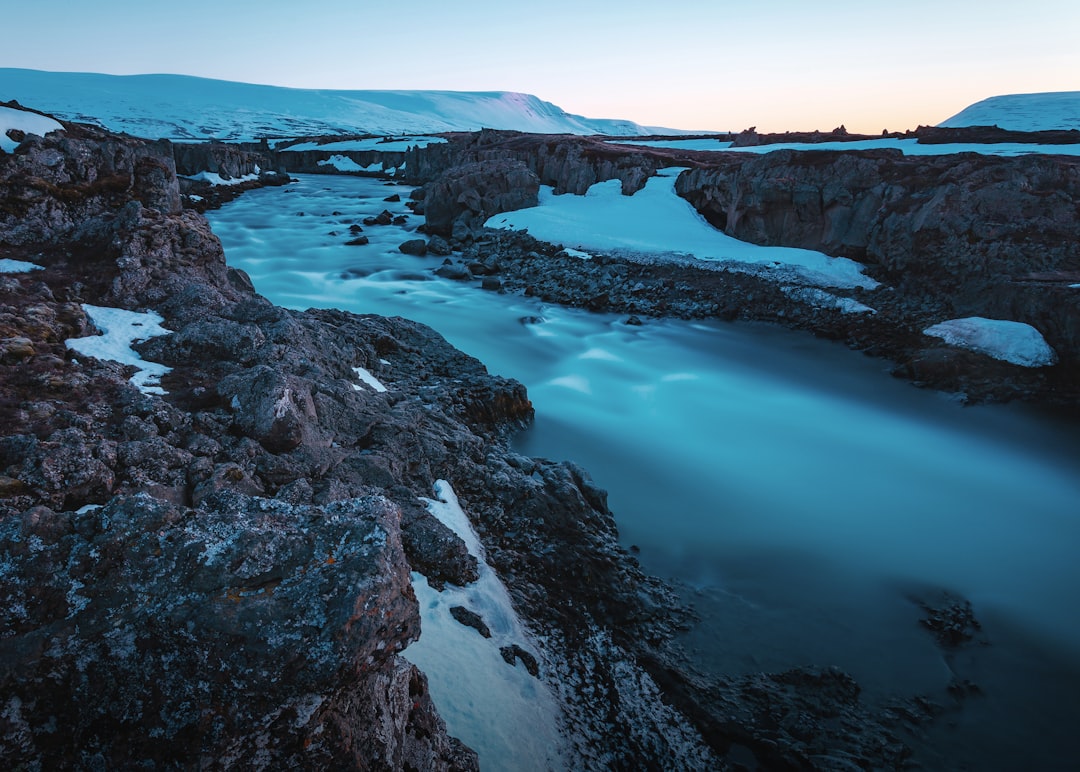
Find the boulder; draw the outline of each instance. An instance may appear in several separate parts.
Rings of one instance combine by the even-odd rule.
[[[401,243],[397,249],[404,254],[415,256],[426,256],[428,249],[428,245],[426,241],[422,239],[412,239]]]

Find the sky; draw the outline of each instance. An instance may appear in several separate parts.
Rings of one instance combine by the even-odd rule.
[[[651,126],[722,131],[828,130],[842,124],[850,131],[873,133],[939,123],[975,101],[1001,94],[1080,90],[1080,4],[1074,0],[1031,0],[1022,4],[997,0],[913,0],[891,4],[848,0],[812,3],[795,0],[669,0],[665,2],[554,0],[538,3],[479,0],[450,4],[444,0],[371,1],[189,0],[179,4],[148,0],[97,0],[81,4],[66,0],[4,1],[0,67],[121,74],[172,73],[301,88],[495,90],[526,92],[586,117],[627,119]]]

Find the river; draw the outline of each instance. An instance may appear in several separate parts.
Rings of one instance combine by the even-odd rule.
[[[409,193],[405,186],[342,176],[303,176],[289,187],[254,190],[208,215],[232,265],[247,271],[260,293],[286,308],[335,307],[361,313],[405,316],[428,324],[493,371],[524,382],[536,409],[535,426],[516,440],[523,453],[579,461],[608,492],[624,544],[635,547],[646,570],[674,581],[703,617],[683,642],[703,667],[726,674],[807,665],[837,665],[857,676],[869,699],[919,691],[938,697],[954,675],[978,681],[984,692],[936,730],[935,743],[974,765],[1053,764],[1079,718],[1080,668],[1080,473],[1080,423],[1018,406],[963,407],[948,395],[917,389],[888,375],[887,364],[803,333],[766,325],[652,320],[630,327],[623,317],[566,309],[435,277],[429,272],[443,259],[404,256],[395,249],[417,225],[365,227],[367,246],[346,246],[349,225],[379,211],[408,212],[383,197]],[[920,610],[911,598],[946,589],[971,601],[989,643],[946,657],[919,624]]]

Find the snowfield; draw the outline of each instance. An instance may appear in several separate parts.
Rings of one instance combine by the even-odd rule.
[[[994,96],[973,104],[938,125],[948,128],[972,126],[997,126],[1002,129],[1020,131],[1063,130],[1080,130],[1080,91],[1006,95]]]
[[[979,317],[970,317],[945,321],[924,330],[924,334],[942,339],[948,344],[985,354],[997,359],[1026,367],[1040,367],[1054,364],[1057,360],[1056,352],[1048,345],[1040,332],[1028,324],[1012,321],[996,320]]]
[[[540,133],[603,134],[629,136],[651,134],[654,130],[626,120],[592,119],[567,113],[557,106],[531,95],[512,92],[483,92],[295,89],[176,75],[144,75],[118,76],[89,73],[63,73],[0,68],[0,101],[15,99],[69,120],[93,123],[141,137],[185,140],[214,138],[233,141],[341,134],[416,135],[495,128]]]
[[[55,120],[35,113],[8,107],[0,106],[0,147],[4,152],[12,153],[19,144],[7,136],[7,130],[17,130],[41,136],[55,130],[63,130],[63,126]],[[1,95],[0,100],[7,101]]]
[[[513,230],[526,229],[535,238],[589,252],[625,253],[660,257],[687,256],[701,260],[731,263],[732,270],[742,270],[748,265],[790,281],[792,272],[800,279],[816,286],[874,288],[878,283],[864,275],[858,262],[806,249],[758,246],[732,238],[709,224],[690,204],[675,193],[675,181],[682,168],[662,169],[632,196],[622,196],[620,180],[611,180],[593,185],[584,196],[568,194],[556,196],[551,187],[541,186],[539,206],[493,216],[484,224],[488,227]]]

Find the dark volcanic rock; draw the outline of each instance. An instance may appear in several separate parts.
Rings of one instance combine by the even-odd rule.
[[[539,677],[539,666],[534,656],[527,651],[523,649],[517,644],[511,644],[511,645],[500,648],[500,654],[507,663],[511,665],[516,665],[517,661],[521,662],[529,673],[535,677]]]
[[[496,214],[536,205],[538,201],[539,179],[524,164],[515,161],[499,162],[485,161],[454,168],[427,187],[424,201],[427,230],[431,233],[459,238],[482,226],[487,219]]]
[[[940,645],[948,649],[955,648],[979,638],[982,633],[982,626],[975,616],[970,602],[953,596],[944,592],[937,598],[930,600],[925,599],[917,601],[926,615],[920,622],[926,629],[932,632]]]
[[[428,247],[427,242],[422,239],[411,239],[399,245],[399,251],[405,254],[416,256],[423,256],[427,254]]]
[[[145,496],[115,498],[104,508],[84,513],[52,513],[39,507],[28,517],[0,521],[0,536],[23,571],[0,582],[0,596],[23,611],[4,620],[0,646],[4,663],[21,662],[20,672],[3,676],[8,710],[3,745],[8,762],[65,767],[74,759],[98,756],[110,767],[124,767],[155,758],[165,746],[171,764],[261,766],[268,757],[283,765],[366,765],[375,746],[390,769],[444,764],[460,752],[442,737],[404,726],[386,736],[373,717],[384,716],[389,724],[414,711],[434,717],[420,674],[393,656],[419,634],[418,618],[395,525],[397,510],[378,498],[344,500],[325,507],[304,507],[222,492],[192,511]],[[372,660],[392,663],[390,668],[370,667]],[[56,724],[34,720],[47,712]]]
[[[462,606],[455,606],[450,608],[450,613],[453,618],[461,624],[474,629],[485,638],[490,638],[491,634],[490,630],[480,615]]]

